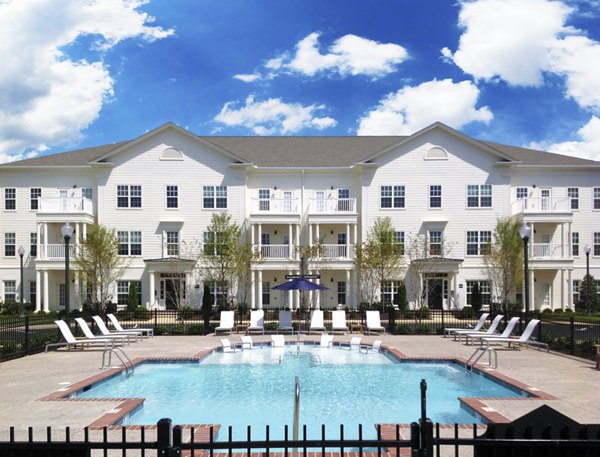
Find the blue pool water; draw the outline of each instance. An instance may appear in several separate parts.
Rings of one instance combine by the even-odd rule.
[[[356,436],[357,424],[363,424],[365,437],[370,435],[375,423],[408,423],[418,420],[420,413],[420,380],[426,378],[428,416],[436,423],[475,423],[481,420],[461,407],[457,397],[519,397],[527,394],[492,380],[481,374],[467,374],[460,365],[444,362],[399,362],[383,354],[372,352],[366,354],[337,347],[300,346],[300,352],[293,346],[284,348],[259,348],[231,353],[215,352],[200,363],[146,363],[137,367],[132,377],[117,376],[78,394],[79,397],[145,397],[144,406],[125,419],[123,424],[155,424],[160,418],[169,417],[176,424],[193,424],[210,423],[233,427],[234,437],[245,437],[247,425],[251,425],[254,438],[260,438],[267,424],[271,425],[271,437],[282,436],[285,423],[292,427],[295,376],[301,381],[300,422],[307,425],[309,437],[320,436],[320,424],[326,424],[329,430],[337,432],[341,423],[346,427],[345,436]]]

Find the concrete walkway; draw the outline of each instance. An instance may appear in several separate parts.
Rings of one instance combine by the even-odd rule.
[[[61,349],[7,362],[0,364],[0,432],[4,437],[8,427],[14,426],[19,430],[25,430],[29,425],[44,432],[47,425],[59,428],[70,426],[74,434],[118,406],[120,402],[111,400],[69,401],[39,401],[40,398],[100,372],[102,350],[66,351]],[[581,423],[600,423],[600,396],[597,391],[600,384],[600,371],[596,371],[593,362],[538,350],[522,348],[520,350],[506,349],[498,350],[499,373],[514,378],[532,388],[541,390],[557,398],[553,400],[528,399],[522,400],[486,400],[486,406],[494,409],[507,418],[513,420],[545,403]],[[385,345],[411,357],[469,358],[474,348],[439,336],[363,336],[363,342],[369,343],[377,339],[382,339]],[[136,357],[190,357],[198,352],[220,346],[220,337],[210,336],[157,336],[126,347],[125,351],[132,359]],[[349,341],[352,335],[336,335],[334,341]],[[270,336],[253,336],[255,341],[270,341]],[[301,335],[302,340],[318,340],[319,336]],[[239,342],[239,336],[234,334],[228,337],[234,343]],[[290,340],[295,340],[296,336],[285,336]]]

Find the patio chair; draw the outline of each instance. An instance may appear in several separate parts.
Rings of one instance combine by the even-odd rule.
[[[152,328],[138,328],[137,325],[130,329],[124,329],[118,320],[114,315],[109,313],[107,316],[110,320],[112,322],[113,326],[117,331],[121,332],[130,330],[141,331],[143,336],[153,336],[154,334],[154,329]]]
[[[250,317],[250,323],[246,330],[248,334],[255,332],[259,333],[264,334],[264,310],[252,310]]]
[[[220,340],[222,347],[222,352],[236,352],[236,350],[234,346],[233,346],[228,338],[222,338],[224,339],[220,339]]]
[[[118,343],[122,345],[129,344],[131,341],[131,335],[101,335],[94,335],[87,323],[83,318],[75,318],[75,320],[81,329],[85,337],[89,339],[99,339],[106,338],[111,339]]]
[[[320,343],[320,347],[327,347],[329,348],[333,346],[333,335],[327,335],[325,334],[321,336]]]
[[[371,332],[378,333],[385,333],[385,328],[381,325],[380,318],[380,311],[366,311],[366,327],[365,334],[370,334]]]
[[[541,347],[545,347],[549,353],[549,348],[547,344],[542,342],[535,341],[531,339],[533,331],[540,322],[538,319],[534,319],[530,321],[520,337],[518,338],[503,337],[499,336],[495,337],[485,337],[481,338],[481,343],[489,347],[493,343],[508,343],[508,347],[511,347],[511,344],[523,344],[536,346]]]
[[[81,346],[82,350],[85,346],[96,346],[103,345],[105,350],[114,347],[114,340],[109,338],[75,338],[66,322],[62,320],[57,320],[55,322],[61,332],[64,341],[56,343],[50,343],[45,346],[45,352],[47,352],[49,348],[54,347],[67,346],[68,351],[73,347]]]
[[[485,324],[485,322],[489,315],[489,313],[483,313],[480,317],[478,322],[477,323],[473,328],[469,329],[468,327],[456,328],[444,328],[444,333],[443,337],[445,338],[447,337],[455,331],[462,330],[470,330],[474,332],[478,331],[482,330],[481,329]]]
[[[234,326],[234,311],[221,311],[220,316],[220,321],[219,326],[215,328],[215,335],[220,332],[226,332],[230,334],[233,330]]]
[[[143,333],[140,331],[134,330],[120,331],[112,332],[109,330],[100,316],[96,315],[91,317],[95,322],[102,335],[109,337],[112,335],[117,335],[128,336],[130,335],[135,337],[135,341],[141,340]]]
[[[490,334],[492,335],[485,335],[474,333],[469,333],[465,334],[466,339],[466,343],[469,344],[469,338],[474,345],[475,340],[480,340],[485,337],[486,338],[507,338],[511,335],[514,330],[515,326],[519,322],[519,317],[512,317],[509,321],[506,327],[502,333],[498,335]]]
[[[292,312],[288,310],[279,310],[279,323],[277,329],[277,333],[282,332],[290,332],[293,334],[294,331],[292,321]]]
[[[245,349],[253,349],[254,347],[253,341],[251,336],[241,336],[241,346],[242,350]]]
[[[362,337],[352,337],[347,347],[349,350],[356,349],[360,349]]]
[[[285,339],[283,335],[271,335],[271,343],[273,347],[285,347]]]
[[[324,325],[323,310],[314,310],[311,315],[310,324],[308,334],[312,331],[317,331],[326,332],[326,329]]]
[[[371,344],[373,345],[360,345],[359,350],[361,352],[367,353],[372,350],[375,351],[379,352],[381,347],[382,341],[380,340],[376,340]]]
[[[349,329],[346,323],[346,314],[344,310],[340,311],[332,311],[332,325],[331,329],[332,333],[339,332],[348,333]]]
[[[452,334],[454,338],[454,342],[458,336],[458,341],[460,342],[463,335],[471,334],[489,336],[496,334],[496,330],[499,324],[504,316],[502,315],[497,315],[490,324],[489,328],[485,331],[477,331],[466,329],[453,331]]]

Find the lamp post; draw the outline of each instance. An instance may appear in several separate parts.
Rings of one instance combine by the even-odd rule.
[[[590,276],[589,268],[589,258],[591,250],[591,246],[588,244],[586,244],[584,250],[585,250],[586,258],[586,275],[585,282],[586,288],[585,292],[586,308],[586,312],[589,316],[590,312],[590,302],[589,297],[590,290],[590,286],[589,274]]]
[[[65,312],[67,316],[70,311],[70,307],[69,286],[70,282],[69,275],[69,243],[74,231],[73,227],[67,222],[62,226],[61,230],[61,234],[63,235],[65,243]]]
[[[529,283],[528,260],[528,243],[532,233],[532,228],[524,223],[519,229],[519,233],[523,241],[524,249],[524,293],[525,315],[525,321],[528,322],[529,318]]]
[[[25,251],[25,250],[22,245],[18,249],[18,253],[20,257],[20,312],[19,316],[20,318],[24,318],[24,299],[23,295],[24,291],[24,282],[23,259]]]

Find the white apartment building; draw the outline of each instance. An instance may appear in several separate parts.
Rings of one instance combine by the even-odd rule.
[[[492,300],[482,255],[499,217],[516,217],[533,228],[529,248],[530,309],[573,308],[586,267],[585,247],[589,245],[590,274],[600,278],[600,162],[479,141],[437,122],[410,136],[362,137],[202,137],[168,123],[133,140],[0,165],[0,192],[4,199],[0,219],[0,299],[18,301],[20,293],[39,310],[62,309],[68,286],[71,309],[81,306],[84,294],[75,274],[65,286],[65,245],[60,229],[67,221],[76,230],[70,243],[75,250],[95,221],[119,232],[121,255],[127,258],[127,270],[114,287],[113,302],[125,303],[130,283],[134,281],[145,307],[170,308],[168,292],[183,280],[189,293],[185,300],[193,307],[200,307],[203,284],[185,255],[185,247],[202,240],[214,212],[228,211],[263,259],[253,265],[249,289],[237,298],[256,308],[299,306],[299,293],[270,290],[301,269],[296,247],[322,243],[322,255],[310,261],[308,268],[328,290],[312,293],[311,304],[323,308],[360,305],[361,293],[354,265],[355,246],[363,242],[377,217],[390,217],[400,243],[417,234],[427,239],[429,255],[438,258],[433,269],[415,280],[406,271],[407,296],[413,305],[420,286],[428,288],[427,303],[431,308],[457,309],[468,303],[473,285],[478,282],[487,301]],[[396,285],[390,283],[379,293],[382,300],[393,300]],[[24,248],[24,281],[20,284],[20,246]]]

